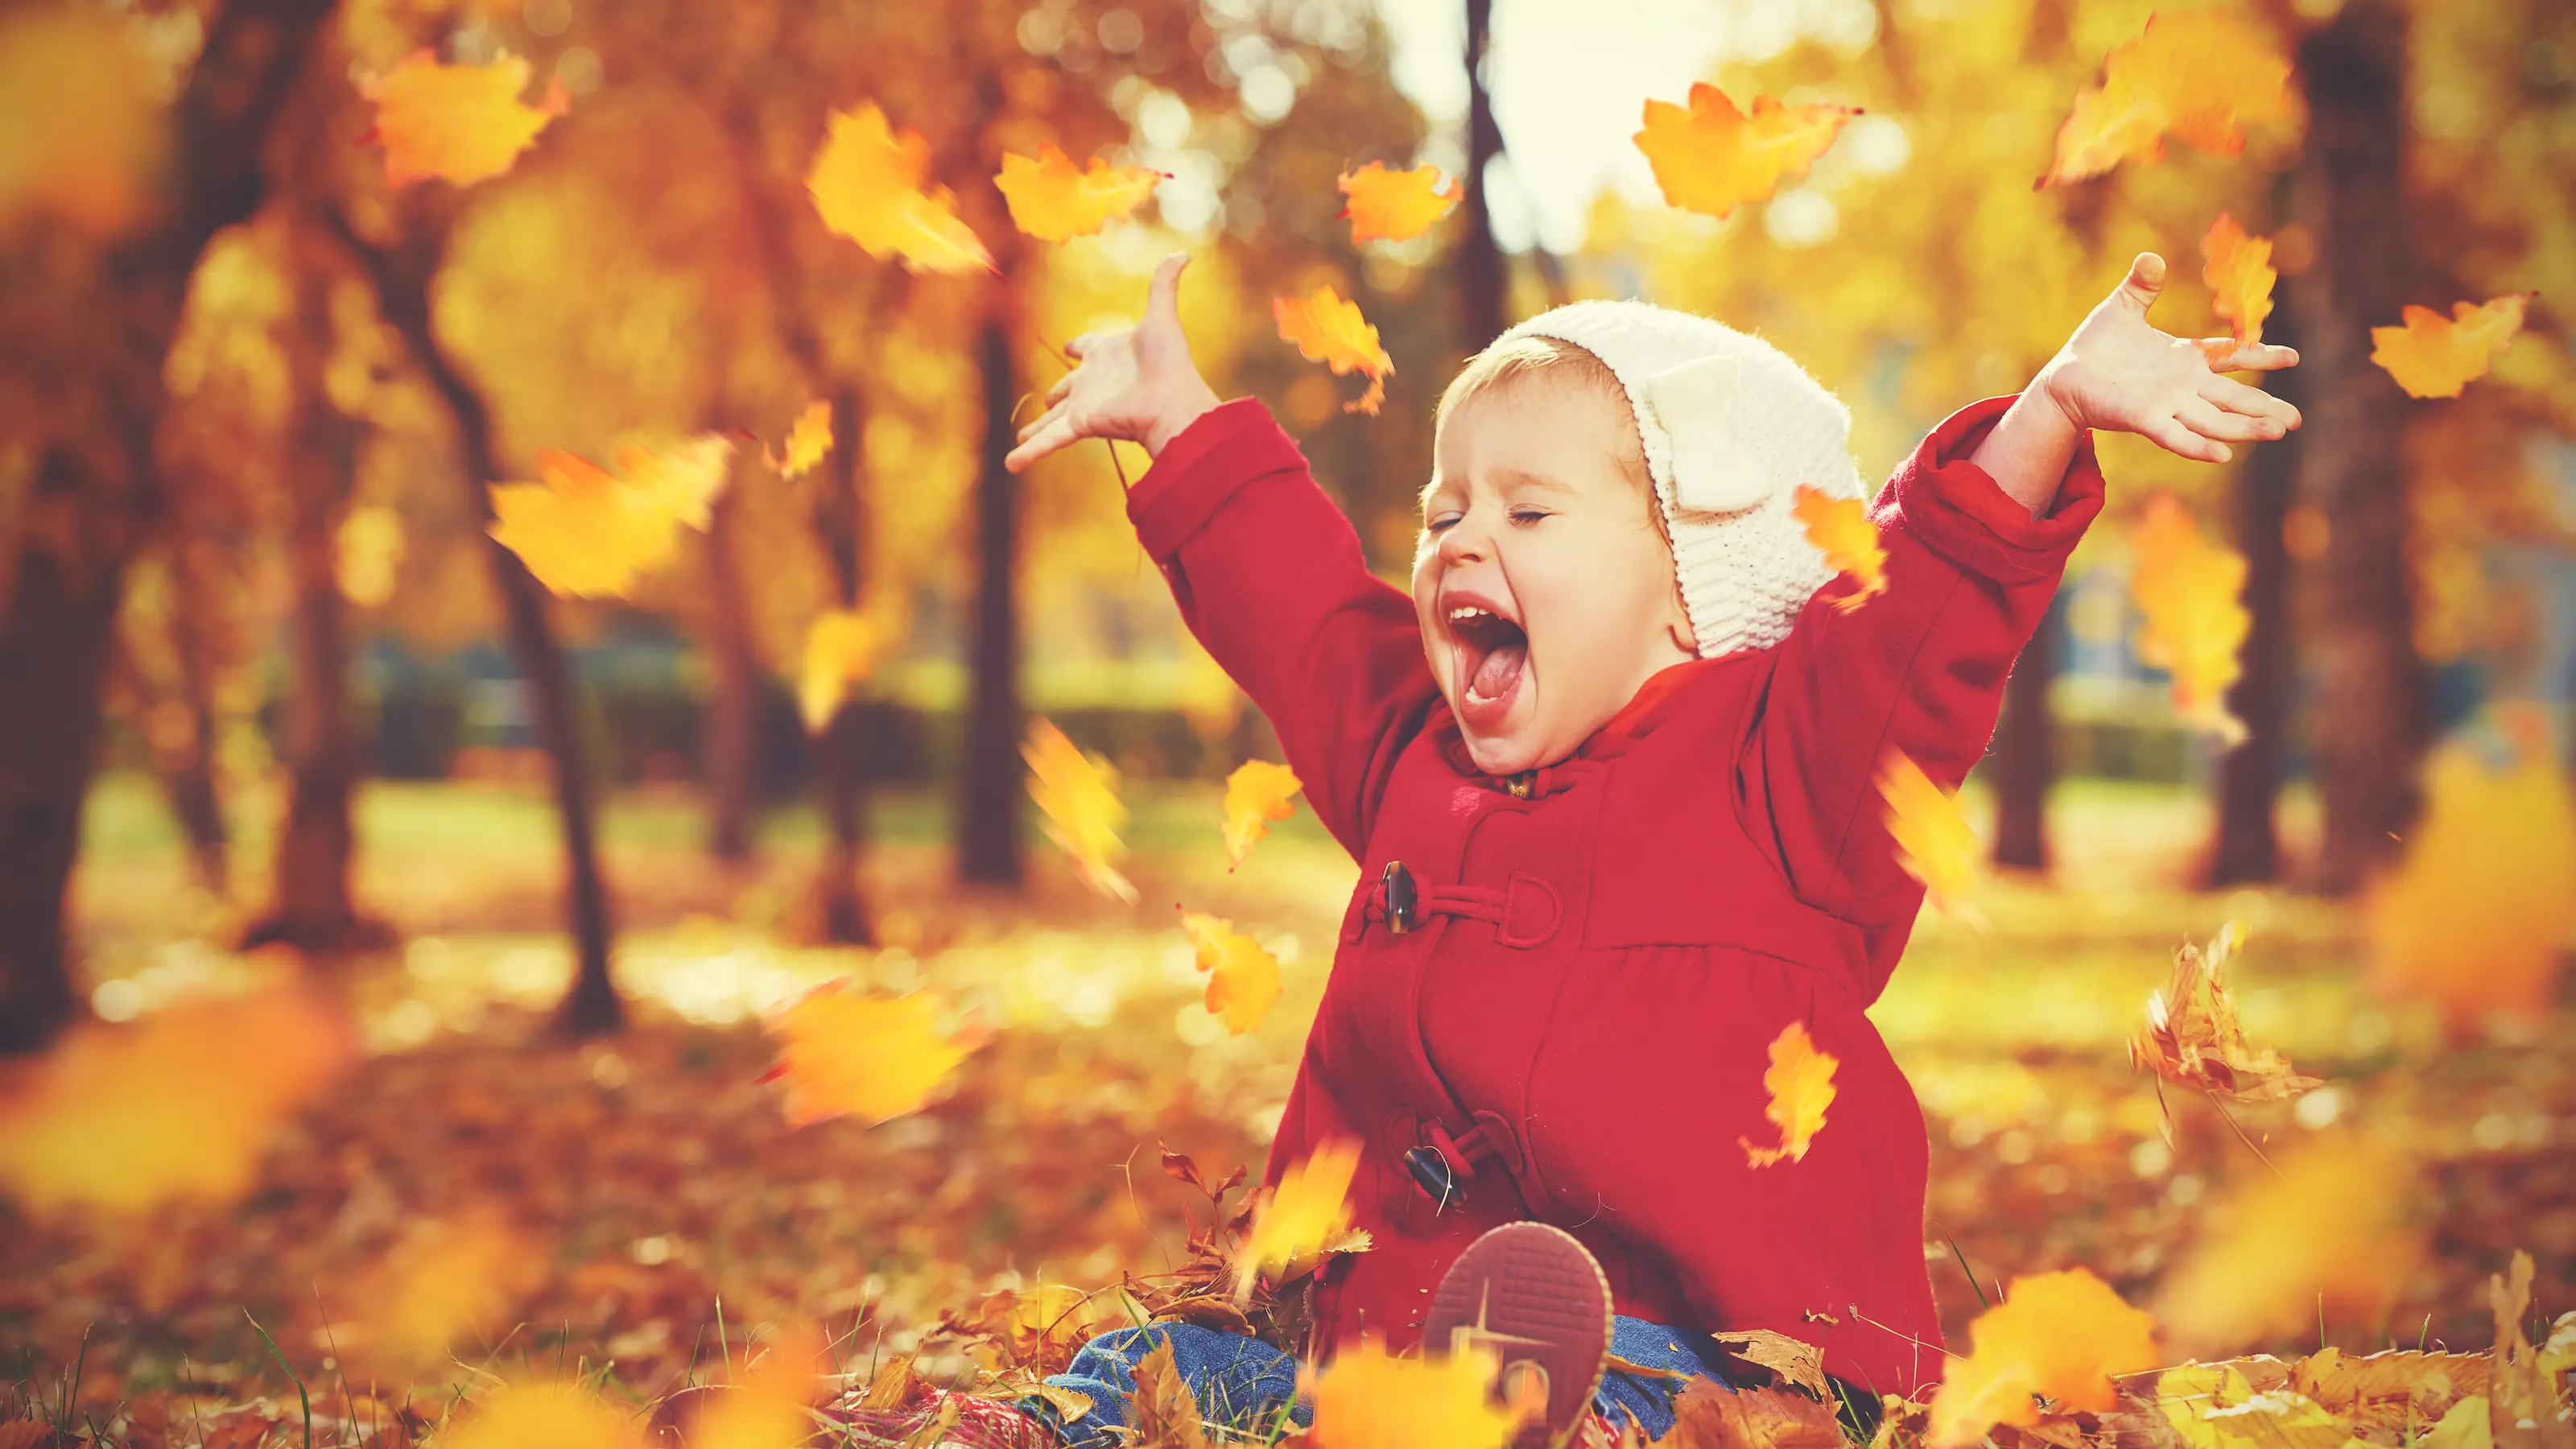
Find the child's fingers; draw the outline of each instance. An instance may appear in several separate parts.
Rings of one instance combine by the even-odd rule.
[[[2260,441],[2279,435],[2279,426],[2263,418],[2225,410],[2201,398],[2185,400],[2177,410],[2177,419],[2202,437],[2232,442]]]
[[[2165,284],[2167,269],[2166,261],[2156,252],[2142,252],[2133,259],[2132,267],[2115,295],[2142,317],[2160,294]]]
[[[2215,463],[2227,461],[2232,455],[2224,445],[2200,435],[2173,416],[2143,419],[2136,430],[2170,452],[2192,460]]]
[[[1006,471],[1017,473],[1051,453],[1078,441],[1080,436],[1066,412],[1060,409],[1049,412],[1033,434],[1024,434],[1023,441],[1004,457]]]
[[[2199,343],[2213,370],[2219,372],[2279,370],[2297,365],[2300,359],[2295,349],[2277,344],[2257,343],[2247,347],[2234,347],[2232,337],[2204,338]]]
[[[1068,412],[1070,404],[1063,402],[1052,402],[1050,406],[1036,418],[1018,428],[1017,441],[1024,442]]]
[[[1043,403],[1052,406],[1068,396],[1073,384],[1074,372],[1067,372],[1052,385],[1044,396]]]
[[[2286,431],[2297,429],[2302,419],[2298,409],[2287,401],[2259,388],[2255,388],[2226,377],[2212,376],[2202,382],[2198,392],[2202,399],[2229,411],[2270,420]]]
[[[1166,256],[1158,266],[1149,286],[1146,318],[1148,322],[1163,322],[1178,327],[1177,292],[1179,278],[1191,260],[1187,252],[1175,252]]]

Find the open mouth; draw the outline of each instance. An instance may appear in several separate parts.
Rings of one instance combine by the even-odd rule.
[[[1460,693],[1460,713],[1464,723],[1479,727],[1499,721],[1516,695],[1527,667],[1527,635],[1518,623],[1481,605],[1461,603],[1450,608],[1446,617],[1448,628],[1460,651],[1463,683]]]

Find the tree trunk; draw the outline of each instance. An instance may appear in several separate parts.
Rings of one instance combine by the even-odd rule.
[[[1995,866],[2043,872],[2050,864],[2045,821],[2046,802],[2056,776],[2050,688],[2057,670],[2059,611],[2051,609],[2016,662],[2008,679],[2002,717],[1992,748],[1996,819],[1992,856]]]
[[[2398,317],[2407,262],[2401,166],[2407,127],[2404,85],[2406,22],[2402,0],[2352,0],[2299,47],[2312,119],[2297,178],[2298,216],[2318,241],[2318,258],[2290,294],[2289,320],[2304,344],[2302,369],[2315,402],[2306,414],[2298,491],[2321,507],[2331,527],[2319,571],[2315,748],[2325,830],[2313,884],[2329,893],[2349,892],[2392,856],[2417,807],[2417,770],[2427,737],[2427,701],[2412,642],[2403,433],[2408,404],[2391,379],[2369,361],[2368,325]]]
[[[2243,602],[2251,621],[2241,657],[2243,672],[2227,696],[2227,707],[2247,727],[2246,739],[2221,757],[2216,785],[2217,829],[2204,882],[2211,888],[2276,881],[2281,872],[2275,810],[2286,754],[2290,673],[2289,559],[2284,534],[2308,433],[2305,427],[2276,441],[2255,443],[2235,478],[2236,546],[2248,560]],[[2265,340],[2298,346],[2289,296],[2301,283],[2285,276],[2275,284],[2276,309]],[[2307,366],[2266,375],[2267,388],[2297,406],[2308,407]]]
[[[735,551],[738,501],[729,486],[713,505],[708,536],[710,629],[707,641],[713,673],[700,765],[708,798],[708,851],[718,861],[737,864],[751,858],[757,755],[760,688],[747,601]]]
[[[873,935],[856,873],[866,837],[865,781],[855,701],[845,697],[832,719],[811,738],[818,809],[827,830],[825,857],[817,888],[821,936],[835,944],[873,945]],[[858,388],[844,384],[833,397],[834,452],[830,461],[836,480],[817,511],[816,526],[833,569],[840,607],[857,610],[863,594],[865,545],[864,413]]]
[[[178,604],[170,619],[170,645],[177,665],[180,702],[189,715],[190,735],[184,757],[158,761],[162,786],[189,845],[192,873],[202,887],[219,897],[229,894],[229,834],[214,773],[219,735],[210,666],[202,632],[202,581],[183,546],[172,550],[171,573]]]
[[[1018,749],[1022,732],[1017,615],[1019,520],[1018,479],[1002,465],[1017,436],[1012,411],[1018,391],[1012,360],[1006,298],[982,324],[977,349],[987,418],[976,495],[979,574],[972,654],[972,683],[961,785],[960,870],[966,881],[1017,887],[1023,874],[1020,844],[1024,770]]]
[[[1483,69],[1490,42],[1492,0],[1466,0],[1467,37],[1464,59],[1470,86],[1464,208],[1465,227],[1456,260],[1459,289],[1461,344],[1471,354],[1489,344],[1507,328],[1506,271],[1491,225],[1488,171],[1501,150],[1501,139]]]

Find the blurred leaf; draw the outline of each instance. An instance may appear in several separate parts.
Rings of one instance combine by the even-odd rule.
[[[2287,122],[2298,114],[2289,86],[2290,63],[2243,21],[2217,10],[2151,14],[2140,37],[2116,47],[2105,60],[2103,84],[2081,91],[2058,135],[2055,160],[2041,185],[2076,181],[2106,173],[2124,161],[2153,162],[2162,158],[2167,135],[2217,155],[2234,155],[2244,147],[2244,122]]]
[[[1391,1357],[1376,1338],[1363,1338],[1318,1371],[1308,1370],[1303,1387],[1314,1408],[1314,1421],[1307,1437],[1321,1449],[1502,1449],[1523,1416],[1489,1402],[1489,1393],[1499,1366],[1492,1352],[1482,1349],[1430,1358]]]
[[[1044,717],[1034,717],[1022,752],[1031,770],[1030,795],[1047,818],[1046,836],[1072,857],[1083,880],[1098,892],[1132,904],[1137,891],[1115,865],[1128,851],[1119,834],[1127,822],[1129,812],[1117,793],[1117,772],[1104,758],[1082,751]]]
[[[0,20],[0,235],[37,216],[58,217],[94,237],[120,233],[141,218],[165,144],[165,112],[150,59],[138,44],[135,21],[102,9],[64,6],[26,6]]]
[[[2538,293],[2524,292],[2497,297],[2483,304],[2455,303],[2450,319],[2422,306],[2408,305],[2402,311],[2403,326],[2370,328],[2374,349],[2371,356],[2412,398],[2458,397],[2467,383],[2487,374],[2493,354],[2507,345],[2521,328],[2528,303]]]
[[[2168,1275],[2159,1298],[2160,1313],[2178,1344],[2195,1349],[2234,1349],[2267,1335],[2314,1323],[2319,1314],[2377,1321],[2420,1259],[2423,1234],[2410,1224],[2404,1187],[2414,1179],[2410,1165],[2394,1151],[2367,1142],[2339,1137],[2302,1143],[2209,1210],[2214,1229],[2200,1238]]]
[[[815,1425],[808,1409],[823,1385],[821,1375],[829,1369],[823,1335],[810,1324],[798,1322],[781,1329],[729,1387],[719,1393],[699,1414],[687,1437],[688,1449],[794,1449],[815,1437]]]
[[[1906,872],[1925,885],[1930,899],[1941,909],[1974,921],[1976,913],[1968,898],[1980,874],[1981,850],[1954,793],[1941,790],[1903,751],[1891,749],[1880,759],[1876,780],[1884,806],[1884,818]]]
[[[392,1373],[422,1374],[436,1367],[459,1345],[498,1343],[511,1325],[520,1299],[542,1279],[544,1264],[536,1246],[498,1217],[488,1214],[423,1225],[361,1280],[358,1294],[360,1313],[350,1345],[366,1362]]]
[[[816,467],[830,451],[834,443],[832,409],[830,400],[817,398],[811,401],[800,411],[778,453],[767,458],[771,465],[783,478],[793,479]]]
[[[1887,556],[1862,498],[1839,498],[1802,483],[1796,489],[1792,512],[1805,529],[1807,541],[1824,554],[1828,568],[1852,578],[1859,588],[1833,598],[1834,607],[1845,613],[1852,612],[1886,589],[1885,566]]]
[[[1046,143],[1035,159],[1016,153],[1005,153],[995,184],[1004,197],[1014,224],[1022,231],[1041,240],[1058,243],[1099,233],[1108,222],[1126,217],[1151,196],[1165,175],[1146,167],[1113,165],[1096,156],[1086,168],[1077,168],[1063,150]]]
[[[973,1048],[941,1027],[946,1001],[934,992],[915,992],[895,998],[862,993],[836,982],[810,992],[773,1017],[766,1025],[781,1050],[777,1065],[763,1078],[783,1080],[786,1090],[785,1115],[798,1127],[845,1114],[877,1124],[919,1110]]]
[[[1956,1449],[1979,1442],[1996,1424],[2032,1425],[2040,1413],[2032,1395],[2043,1395],[2059,1408],[2106,1412],[2118,1401],[2115,1376],[2156,1366],[2155,1322],[2146,1312],[2131,1307],[2090,1271],[2078,1268],[2015,1278],[2003,1299],[1969,1324],[1970,1354],[1947,1361],[1943,1383],[1932,1403],[1930,1443],[1937,1449]]]
[[[995,270],[990,253],[956,211],[956,198],[946,187],[925,186],[930,161],[927,143],[914,131],[895,132],[877,103],[867,101],[854,111],[836,111],[831,115],[827,140],[815,157],[807,177],[808,188],[826,228],[859,244],[873,258],[899,257],[910,270],[943,273]]]
[[[1389,171],[1382,162],[1372,162],[1356,171],[1341,174],[1337,185],[1347,201],[1341,217],[1350,221],[1354,246],[1374,240],[1408,241],[1421,235],[1458,205],[1464,194],[1463,181],[1455,180],[1445,189],[1439,188],[1439,168],[1427,164],[1408,171]]]
[[[552,120],[568,111],[570,101],[560,81],[550,81],[545,95],[535,107],[520,101],[532,74],[526,59],[504,53],[488,65],[443,65],[429,49],[414,51],[387,73],[362,82],[360,91],[375,107],[375,125],[368,138],[384,148],[387,184],[398,188],[422,179],[440,179],[463,187],[506,174]]]
[[[1252,846],[1267,835],[1270,822],[1287,819],[1294,811],[1292,798],[1303,786],[1287,765],[1261,760],[1249,760],[1232,772],[1227,779],[1222,805],[1224,819],[1223,834],[1231,869],[1239,868]]]
[[[1348,1191],[1357,1169],[1361,1145],[1351,1140],[1331,1140],[1319,1146],[1310,1157],[1288,1168],[1275,1188],[1261,1194],[1250,1231],[1235,1254],[1236,1295],[1239,1302],[1247,1296],[1256,1277],[1274,1271],[1278,1282],[1294,1277],[1343,1238],[1350,1224]]]
[[[2204,259],[2202,280],[2214,293],[2214,312],[2232,324],[2232,348],[2214,351],[2213,365],[2231,352],[2251,346],[2261,340],[2264,322],[2272,310],[2272,293],[2277,274],[2270,264],[2272,244],[2269,238],[2250,237],[2230,213],[2220,212],[2199,245]]]
[[[440,1435],[441,1449],[636,1449],[642,1440],[636,1425],[583,1386],[568,1383],[539,1382],[505,1385],[468,1411],[461,1425]]]
[[[885,633],[876,619],[858,611],[837,608],[818,616],[806,630],[797,685],[800,714],[809,733],[819,735],[828,727],[847,699],[851,687],[865,680],[873,670],[885,643]]]
[[[2224,979],[2224,969],[2246,937],[2244,925],[2230,920],[2205,950],[2187,943],[2178,949],[2169,986],[2150,995],[2146,1027],[2131,1039],[2132,1067],[2143,1065],[2162,1079],[2213,1092],[2237,1101],[2261,1101],[2293,1096],[2319,1086],[2318,1079],[2296,1075],[2290,1063],[2274,1050],[2252,1050],[2239,1023],[2234,998]]]
[[[1273,297],[1274,317],[1282,339],[1296,345],[1307,360],[1327,363],[1337,377],[1359,372],[1370,378],[1371,386],[1360,398],[1344,404],[1343,411],[1375,414],[1384,396],[1385,379],[1395,371],[1392,359],[1380,344],[1378,330],[1366,321],[1359,308],[1328,285],[1300,298]]]
[[[1234,929],[1232,921],[1184,910],[1180,912],[1182,926],[1194,948],[1197,969],[1210,977],[1205,1000],[1206,1010],[1222,1019],[1231,1034],[1240,1036],[1256,1028],[1282,992],[1278,960],[1249,935]]]
[[[1723,219],[1741,204],[1768,199],[1783,178],[1798,179],[1828,149],[1858,108],[1822,103],[1787,106],[1771,96],[1756,96],[1749,115],[1738,111],[1726,95],[1714,86],[1696,82],[1689,92],[1687,108],[1652,99],[1645,101],[1643,127],[1634,137],[1669,205]]]
[[[705,434],[669,449],[625,448],[618,454],[616,474],[565,451],[539,453],[540,484],[494,484],[488,489],[495,518],[488,532],[520,557],[533,574],[557,595],[588,598],[627,596],[644,574],[667,565],[677,554],[679,526],[704,529],[711,519],[712,499],[725,483],[725,463],[733,444],[721,435]]]
[[[2135,558],[2129,589],[2141,615],[2136,644],[2140,659],[2172,674],[2175,705],[2184,718],[2229,747],[2244,740],[2245,728],[2226,707],[2225,694],[2242,672],[2239,654],[2252,622],[2240,599],[2248,566],[2242,553],[2204,537],[2191,513],[2172,495],[2159,493],[2149,502],[2132,535]]]
[[[1758,1148],[1747,1139],[1739,1139],[1752,1167],[1767,1167],[1785,1159],[1802,1161],[1814,1137],[1825,1124],[1825,1113],[1837,1094],[1833,1081],[1839,1058],[1817,1049],[1803,1021],[1789,1022],[1768,1046],[1769,1065],[1761,1081],[1769,1097],[1764,1116],[1780,1129],[1780,1145],[1775,1148]]]

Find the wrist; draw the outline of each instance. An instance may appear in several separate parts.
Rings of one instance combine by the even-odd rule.
[[[1219,400],[1203,381],[1193,378],[1191,390],[1161,411],[1140,440],[1150,457],[1158,457],[1166,447],[1205,414],[1219,406]]]

